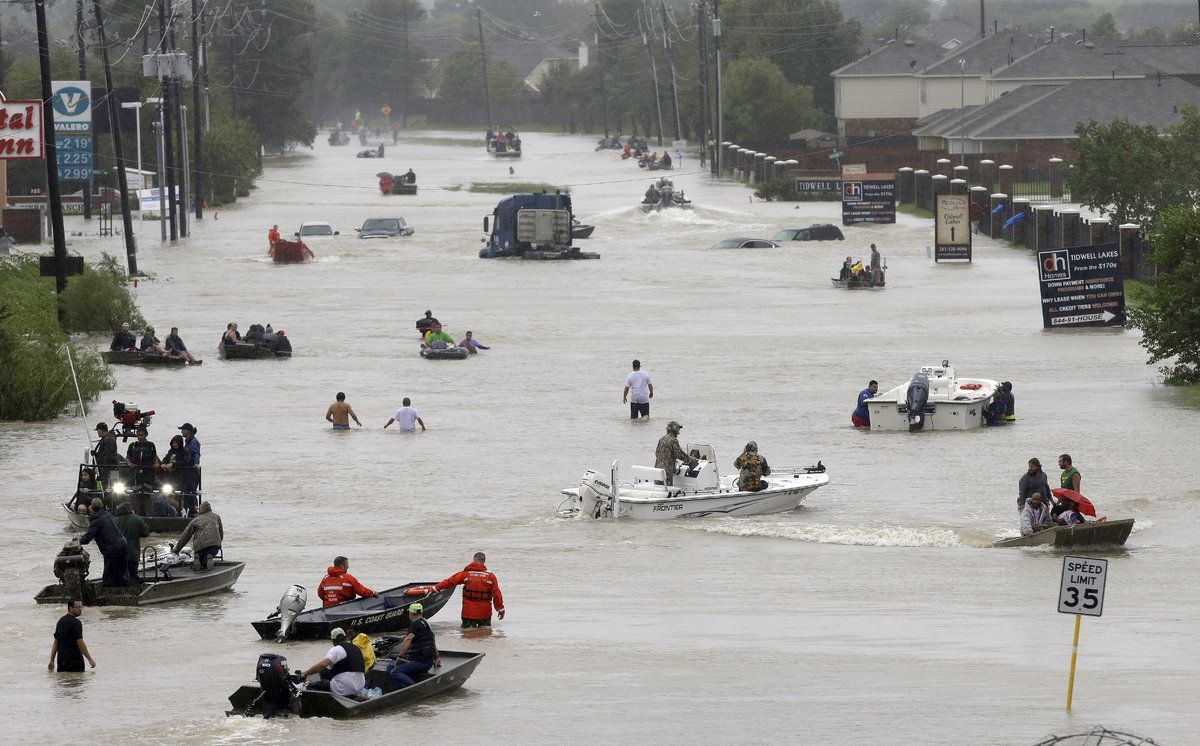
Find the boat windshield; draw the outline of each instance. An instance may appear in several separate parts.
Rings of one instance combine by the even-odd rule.
[[[360,230],[365,231],[400,231],[400,221],[397,219],[367,219]]]
[[[786,229],[781,231],[780,231],[773,236],[772,240],[777,241],[786,241],[793,240],[799,231],[798,229]]]
[[[333,236],[333,228],[328,224],[311,224],[302,226],[300,232],[300,236]]]

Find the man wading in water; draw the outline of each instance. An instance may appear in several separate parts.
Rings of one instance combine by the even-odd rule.
[[[350,430],[349,419],[353,418],[356,424],[362,428],[362,424],[358,419],[355,412],[349,404],[345,402],[346,396],[343,391],[336,394],[336,401],[328,407],[326,416],[326,420],[332,423],[333,430]]]

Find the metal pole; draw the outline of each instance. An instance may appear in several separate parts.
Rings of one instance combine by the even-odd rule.
[[[170,78],[163,75],[160,79],[161,91],[160,116],[162,128],[164,176],[163,185],[166,189],[167,211],[169,215],[169,232],[171,241],[177,240],[176,206],[175,195],[175,171],[173,159],[173,144],[172,133],[173,127],[171,85]],[[167,18],[165,0],[158,0],[160,35],[159,46],[156,55],[156,62],[168,48]]]
[[[707,154],[709,135],[709,118],[710,110],[708,62],[707,41],[705,28],[706,4],[702,3],[698,6],[698,47],[700,59],[700,84],[702,92],[701,129],[701,154]],[[716,163],[711,160],[711,154],[709,168],[714,168]]]
[[[596,24],[595,43],[597,55],[597,63],[600,67],[602,80],[601,101],[603,126],[605,139],[610,137],[607,103],[608,105],[608,99],[607,93],[608,87],[608,77],[607,68],[604,62],[603,49],[600,42],[601,35],[599,17],[599,4],[594,4],[594,19]]]
[[[174,174],[179,196],[177,208],[178,230],[180,238],[188,237],[189,211],[186,195],[188,189],[186,175],[187,170],[185,142],[188,136],[186,119],[182,114],[182,87],[173,65],[170,81],[172,92],[171,100],[177,108],[172,113],[176,122],[174,162],[175,172]],[[178,52],[176,32],[174,21],[175,8],[173,3],[169,27],[169,42],[172,55]]]
[[[484,95],[487,114],[487,126],[489,129],[493,126],[489,91],[486,58],[487,55],[484,40],[481,15],[481,9],[477,7],[477,18],[480,48],[481,52],[481,63],[484,88]]]
[[[716,78],[716,93],[715,102],[717,110],[716,153],[717,171],[718,175],[723,172],[724,162],[721,144],[724,140],[723,135],[722,81],[721,56],[721,21],[719,15],[720,0],[714,0],[714,16],[712,21],[715,50]]]
[[[965,58],[960,58],[960,155],[960,165],[964,165],[965,155],[965,132],[962,125],[962,121],[965,114]]]
[[[181,182],[181,214],[187,214],[191,196],[191,191],[189,150],[186,136],[181,138],[182,160],[184,173]],[[180,122],[186,122],[187,106],[180,104]]]
[[[88,80],[86,61],[86,47],[84,39],[84,0],[76,0],[76,39],[79,77],[81,81]],[[83,219],[92,220],[92,208],[91,204],[92,190],[92,177],[83,182],[82,194],[83,202]]]
[[[201,66],[199,38],[198,34],[199,14],[196,0],[192,0],[192,13],[191,26],[193,63],[192,80],[193,135],[194,141],[194,185],[195,219],[203,219],[203,201],[201,197],[203,190],[203,171],[201,167],[202,143],[200,120],[201,113],[200,104],[200,70]]]
[[[136,254],[137,250],[129,202],[128,187],[120,121],[120,106],[114,94],[112,74],[107,45],[101,6],[99,2],[93,2],[93,8],[97,25],[98,36],[105,76],[106,98],[118,178],[118,186],[121,202],[122,219],[129,275],[138,274]],[[140,126],[139,128],[139,161],[140,159]],[[140,116],[140,101],[138,111]]]
[[[673,57],[673,48],[669,31],[666,25],[667,10],[664,1],[660,4],[660,22],[664,35],[664,42],[670,73],[670,80],[673,103],[675,140],[683,140],[679,106],[675,65]]]
[[[654,87],[657,117],[658,131],[657,142],[658,146],[663,146],[663,138],[662,111],[656,63],[653,54],[648,45],[648,35],[643,27],[641,31],[644,47],[651,64]],[[639,13],[639,26],[642,27],[641,16]]]
[[[58,295],[58,319],[61,326],[65,319],[65,311],[61,297],[67,286],[67,259],[60,186],[58,179],[53,107],[49,103],[52,97],[50,54],[45,7],[46,0],[35,0],[35,10],[41,83],[41,97],[43,101],[43,136],[54,251],[56,288]]]
[[[156,143],[158,167],[156,180],[159,193],[159,217],[161,236],[161,241],[166,241],[168,236],[166,221],[167,212],[166,203],[166,195],[164,152],[165,150],[163,136],[164,129],[162,120],[161,103],[160,105],[159,121],[153,123],[152,128],[156,136]]]

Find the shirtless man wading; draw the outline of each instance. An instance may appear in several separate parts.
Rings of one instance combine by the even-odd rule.
[[[332,423],[333,430],[350,430],[349,419],[353,418],[354,422],[360,427],[362,426],[353,409],[345,400],[346,397],[344,392],[338,392],[336,396],[336,401],[329,406],[326,416],[326,420]]]

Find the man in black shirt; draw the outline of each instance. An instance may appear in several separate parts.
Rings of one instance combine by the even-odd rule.
[[[149,515],[151,506],[151,494],[154,490],[156,468],[161,465],[153,442],[148,441],[148,432],[145,426],[139,426],[136,431],[136,441],[130,444],[127,450],[127,465],[135,471],[136,486],[132,498],[134,512],[140,516]]]
[[[82,612],[82,602],[74,599],[67,599],[67,613],[57,622],[48,665],[48,671],[54,672],[56,662],[58,672],[83,672],[85,658],[92,668],[96,668],[96,663],[92,657],[83,638],[82,623],[78,618]]]
[[[397,659],[389,668],[389,674],[400,689],[414,684],[413,675],[428,673],[432,668],[441,667],[441,660],[430,624],[423,618],[423,606],[419,603],[414,603],[409,606],[410,627],[397,652]]]

